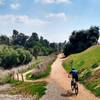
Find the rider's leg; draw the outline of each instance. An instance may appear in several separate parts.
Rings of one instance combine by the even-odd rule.
[[[73,92],[74,89],[74,78],[72,78],[71,83],[71,88]]]

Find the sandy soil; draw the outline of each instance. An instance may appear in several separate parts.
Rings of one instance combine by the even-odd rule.
[[[21,95],[14,95],[4,94],[0,94],[0,100],[33,100],[32,97],[24,97]]]
[[[3,91],[7,92],[11,87],[11,85],[9,84],[3,84],[5,85],[0,85],[0,100],[33,100],[33,97],[31,96],[25,96],[17,94],[18,95],[13,95],[5,93],[2,93],[2,91]]]
[[[47,85],[47,89],[46,94],[39,100],[69,100],[67,96],[66,95],[66,90],[61,87],[55,82],[53,82],[55,81],[51,82]]]

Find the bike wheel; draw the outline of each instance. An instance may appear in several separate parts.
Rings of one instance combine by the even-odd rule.
[[[75,88],[75,94],[78,95],[78,85],[76,83]]]
[[[71,85],[71,89],[73,92],[74,88],[74,87],[75,86]]]
[[[71,89],[73,92],[74,88],[74,83],[75,82],[71,81]]]

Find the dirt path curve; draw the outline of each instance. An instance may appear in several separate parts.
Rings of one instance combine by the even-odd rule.
[[[14,75],[14,79],[16,79],[17,81],[17,79],[21,81],[22,81],[22,76],[23,74],[23,78],[24,82],[39,82],[44,81],[49,82],[49,78],[43,78],[36,80],[27,80],[26,77],[27,74],[32,72],[33,70],[34,69],[30,70],[22,74],[20,73],[18,73],[18,77],[20,78],[17,78],[17,74]]]
[[[68,91],[70,90],[70,83],[71,79],[68,78],[68,75],[62,65],[64,59],[61,59],[62,55],[61,53],[60,56],[59,54],[56,60],[53,64],[52,66],[52,70],[50,76],[49,76],[51,80],[57,82],[58,86],[59,85],[64,89]],[[87,88],[86,90],[83,85],[79,84],[78,83],[79,88],[79,92],[78,96],[69,96],[68,98],[71,100],[86,100],[84,99],[89,100],[100,100],[100,98],[95,97],[92,93],[91,94],[89,90],[88,92]]]

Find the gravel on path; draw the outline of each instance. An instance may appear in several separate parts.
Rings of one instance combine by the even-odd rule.
[[[24,97],[21,95],[14,95],[4,94],[0,94],[0,100],[33,100],[32,97]]]
[[[47,89],[46,94],[39,100],[69,100],[66,95],[66,91],[58,85],[57,84],[56,82],[51,82],[47,85]]]

